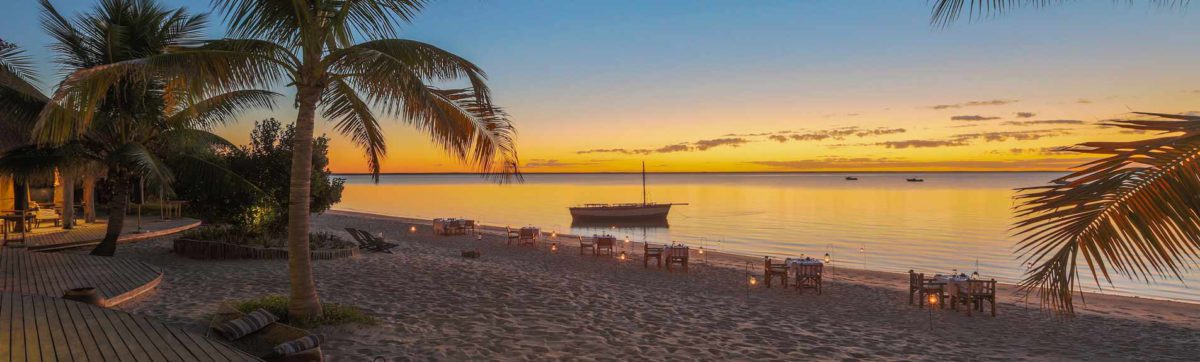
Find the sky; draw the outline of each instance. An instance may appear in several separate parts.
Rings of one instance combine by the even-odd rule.
[[[1130,140],[1152,136],[1100,125],[1104,120],[1133,118],[1133,111],[1184,113],[1200,111],[1200,73],[1194,70],[1200,55],[1200,18],[1194,9],[1162,9],[1119,2],[1077,1],[1041,8],[1018,9],[995,17],[958,22],[945,29],[929,26],[930,3],[923,1],[638,1],[445,0],[435,1],[401,32],[402,37],[431,43],[469,59],[487,72],[495,101],[512,115],[523,172],[619,172],[640,170],[642,160],[656,172],[789,171],[969,171],[1064,170],[1087,159],[1055,149],[1082,142]],[[385,173],[472,172],[436,147],[425,136],[397,119],[384,119],[389,152],[381,167]],[[45,88],[62,77],[47,48],[50,39],[40,29],[36,1],[22,0],[5,6],[9,15],[0,26],[0,37],[24,47],[39,61]],[[236,143],[245,143],[255,121],[272,117],[291,123],[295,116],[288,89],[279,89],[285,95],[274,110],[252,110],[237,122],[216,131]],[[367,171],[363,154],[323,120],[316,131],[332,137],[331,169],[342,174]],[[95,0],[50,0],[63,13],[74,14],[92,7]],[[209,13],[209,0],[161,0],[165,4]],[[208,33],[215,38],[225,34],[220,15],[215,13]]]

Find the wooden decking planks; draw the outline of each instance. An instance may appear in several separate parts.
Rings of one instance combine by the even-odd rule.
[[[121,360],[142,361],[257,361],[257,358],[236,350],[227,345],[167,326],[159,322],[121,312],[57,298],[0,292],[0,362],[19,361],[107,361]]]
[[[156,286],[161,279],[162,273],[158,268],[137,261],[113,257],[98,257],[78,254],[42,253],[10,248],[0,248],[0,291],[26,295],[38,295],[57,298],[62,296],[66,290],[82,287],[94,287],[104,299],[104,306],[113,306],[128,300]]]
[[[98,244],[100,240],[104,238],[107,225],[103,223],[81,224],[70,230],[65,230],[58,227],[46,227],[34,229],[26,235],[25,245],[29,250],[40,251],[56,250],[86,246]],[[130,242],[155,238],[180,232],[197,227],[202,223],[198,220],[187,218],[147,221],[141,225],[143,232],[137,232],[138,228],[134,219],[127,218],[122,232],[118,239],[119,243]]]

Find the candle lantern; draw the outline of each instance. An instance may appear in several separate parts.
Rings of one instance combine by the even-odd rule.
[[[410,226],[410,232],[416,232],[417,230],[416,226]]]
[[[619,260],[623,261],[627,259],[627,255],[625,251],[621,251],[618,257],[619,259]]]
[[[825,263],[830,263],[831,261],[831,257],[829,253],[826,253],[823,259]]]
[[[705,251],[704,247],[700,247],[698,250],[698,254],[702,255],[706,252]]]
[[[550,247],[550,251],[555,252],[559,251],[558,250],[558,246],[557,243],[551,243]]]
[[[755,276],[750,276],[749,279],[749,284],[752,286],[757,285],[758,280],[757,279]]]
[[[929,294],[927,298],[927,301],[931,307],[932,309],[932,307],[937,305],[939,301],[939,296],[936,294]]]

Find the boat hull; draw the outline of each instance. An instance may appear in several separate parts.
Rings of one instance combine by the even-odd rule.
[[[672,204],[664,204],[662,205],[630,205],[594,207],[571,207],[570,212],[574,220],[581,221],[614,220],[644,221],[657,220],[666,220]]]

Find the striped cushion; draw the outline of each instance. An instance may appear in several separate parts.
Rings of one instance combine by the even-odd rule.
[[[318,347],[323,341],[323,335],[315,334],[303,337],[287,342],[278,345],[273,348],[273,352],[278,356],[284,356],[309,350]]]
[[[231,340],[235,340],[251,333],[257,331],[278,320],[276,316],[264,309],[259,309],[240,318],[221,323],[216,328],[222,335]]]

